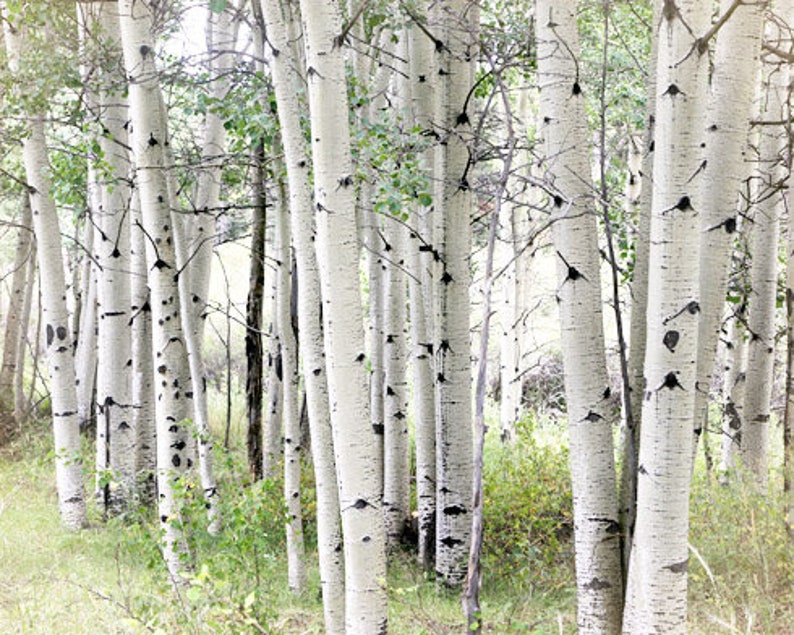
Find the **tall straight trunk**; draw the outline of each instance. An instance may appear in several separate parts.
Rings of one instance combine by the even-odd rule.
[[[27,335],[21,329],[24,318],[28,262],[32,254],[33,241],[31,208],[28,193],[23,193],[20,216],[17,222],[17,236],[7,317],[4,331],[2,367],[0,371],[0,446],[4,445],[13,435],[14,429],[22,422],[12,419],[15,407],[15,378],[17,370],[18,339]]]
[[[96,382],[97,352],[97,278],[92,260],[87,258],[81,277],[81,308],[77,317],[77,343],[75,355],[77,404],[80,429],[87,429],[94,420],[94,406]],[[90,223],[86,223],[85,247],[89,255],[94,252],[94,226]],[[97,430],[96,451],[107,457],[107,439],[106,434]],[[100,205],[98,197],[94,209],[99,209]]]
[[[392,546],[398,545],[410,520],[410,499],[409,476],[410,470],[407,408],[408,404],[406,369],[406,278],[404,273],[405,263],[405,228],[401,222],[387,217],[384,224],[384,233],[387,243],[387,262],[384,279],[384,336],[384,476],[383,502],[388,544]]]
[[[263,447],[263,462],[262,470],[264,479],[271,479],[275,476],[283,448],[282,443],[283,378],[278,316],[275,310],[277,302],[277,277],[276,272],[272,266],[266,272],[266,284],[270,294],[270,321],[268,335],[268,360],[267,383],[266,391],[268,396],[268,400],[265,413]]]
[[[47,355],[52,408],[57,488],[61,520],[69,529],[78,529],[87,525],[86,506],[80,451],[79,422],[77,416],[77,397],[75,389],[75,370],[66,298],[66,286],[58,214],[51,194],[51,181],[45,135],[45,118],[43,112],[29,112],[25,125],[25,135],[22,147],[27,189],[30,197],[34,232],[36,237],[40,279],[42,317],[45,333],[45,350]],[[7,3],[3,2],[1,6],[9,68],[12,74],[17,74],[24,63],[25,39],[24,15],[10,15]],[[26,85],[19,84],[19,90],[25,91]]]
[[[410,220],[411,229],[407,243],[409,278],[409,304],[411,331],[412,394],[416,464],[416,488],[418,520],[418,550],[420,563],[426,571],[433,571],[435,555],[436,498],[435,396],[433,378],[432,316],[430,271],[433,265],[432,256],[431,208],[418,204]],[[408,25],[411,119],[427,133],[432,131],[434,95],[434,80],[437,76],[432,69],[432,41],[412,20]],[[433,148],[425,148],[419,157],[422,170],[430,183],[433,169]]]
[[[433,239],[439,258],[433,282],[435,327],[434,340],[436,395],[436,486],[437,506],[436,529],[436,573],[445,584],[455,586],[462,584],[466,576],[470,540],[473,466],[473,435],[469,322],[471,313],[469,304],[472,194],[470,181],[474,178],[471,156],[473,104],[470,100],[477,46],[478,10],[476,4],[467,0],[452,0],[435,6],[435,32],[440,36],[441,46],[436,45],[436,65],[440,76],[436,98],[436,124],[441,143],[436,148],[434,212],[437,218]]]
[[[619,511],[622,534],[622,554],[624,585],[627,578],[636,517],[637,475],[642,406],[645,390],[644,370],[647,330],[648,276],[653,187],[653,171],[655,140],[658,34],[655,28],[651,34],[651,43],[646,85],[645,128],[640,151],[642,156],[639,171],[636,176],[639,182],[639,199],[634,206],[637,210],[637,229],[634,242],[634,268],[630,287],[629,346],[628,368],[631,411],[623,413],[620,437]],[[653,24],[658,25],[660,17],[661,2],[653,2]]]
[[[299,348],[303,364],[311,447],[316,482],[318,553],[326,632],[330,635],[340,635],[345,632],[345,587],[339,500],[331,425],[322,324],[320,313],[320,284],[315,244],[315,232],[311,189],[309,148],[301,129],[301,104],[293,87],[296,83],[298,70],[293,50],[290,46],[288,19],[292,17],[287,7],[273,0],[263,0],[262,7],[267,26],[268,42],[273,47],[271,67],[284,149],[289,192],[290,223],[298,278],[297,300],[298,308]]]
[[[29,338],[29,326],[34,293],[37,288],[37,276],[35,235],[32,233],[33,239],[29,254],[29,259],[26,265],[25,284],[25,294],[19,329],[20,335],[16,348],[16,358],[14,382],[14,418],[18,425],[23,425],[30,409],[30,404],[25,393],[24,376]]]
[[[214,245],[216,219],[221,207],[221,178],[223,164],[226,158],[226,131],[221,115],[210,108],[206,113],[202,131],[200,167],[197,171],[197,180],[192,219],[186,221],[186,254],[190,261],[189,270],[184,272],[189,282],[191,324],[201,351]],[[208,6],[205,30],[207,48],[210,97],[220,103],[226,99],[230,84],[230,76],[236,57],[234,52],[239,24],[237,17],[237,2],[229,0],[218,13]]]
[[[152,312],[147,274],[146,251],[146,236],[144,232],[138,191],[133,189],[130,207],[131,283],[131,319],[132,379],[133,428],[136,432],[135,463],[138,497],[147,504],[155,500],[156,451],[155,396],[153,377],[152,338]]]
[[[158,514],[161,523],[163,555],[173,582],[180,585],[185,567],[183,533],[178,523],[179,505],[174,486],[192,461],[186,451],[191,404],[189,396],[190,380],[186,362],[187,354],[181,318],[177,263],[167,173],[168,166],[167,147],[170,142],[154,57],[153,16],[151,3],[138,0],[120,0],[119,5],[124,64],[129,83],[129,103],[132,128],[132,144],[145,238],[148,275],[151,294],[152,324],[152,349],[154,370],[155,416],[157,431],[157,472]]]
[[[775,313],[777,290],[777,269],[779,222],[784,203],[783,190],[789,151],[789,129],[776,123],[788,118],[789,74],[786,67],[770,65],[764,69],[765,81],[761,119],[766,123],[760,130],[759,161],[752,183],[753,223],[751,238],[750,290],[748,322],[749,334],[743,417],[739,447],[743,466],[750,471],[759,487],[766,489],[769,473],[769,426],[776,332]],[[766,36],[766,42],[787,42],[790,36],[775,32],[777,28],[769,21]]]
[[[550,3],[543,0],[537,4],[538,79],[540,92],[540,134],[543,139],[545,176],[551,191],[554,247],[557,253],[557,289],[569,430],[573,496],[575,553],[578,607],[577,618],[580,633],[619,633],[621,625],[622,588],[620,550],[616,535],[619,531],[616,479],[611,429],[614,417],[606,368],[595,203],[591,185],[584,99],[579,71],[579,44],[576,0]]]
[[[131,340],[129,326],[131,306],[130,287],[130,242],[129,211],[130,193],[129,180],[131,169],[128,151],[127,108],[123,97],[112,89],[122,78],[116,58],[120,57],[120,34],[116,5],[101,2],[90,9],[95,12],[94,21],[102,35],[106,53],[113,56],[107,68],[101,71],[102,82],[99,97],[101,111],[100,118],[105,132],[98,140],[108,168],[106,178],[100,182],[100,208],[93,211],[92,223],[95,227],[94,248],[97,282],[97,426],[106,432],[108,447],[108,468],[113,475],[108,487],[101,490],[104,494],[102,502],[114,513],[122,512],[130,503],[135,486],[135,455],[136,433],[132,416]]]
[[[746,151],[760,62],[763,17],[762,2],[739,6],[718,32],[706,118],[706,151],[703,163],[700,260],[700,317],[698,337],[697,386],[694,419],[695,449],[707,417],[710,385],[714,370],[720,326],[723,312],[741,192],[748,175]],[[734,4],[733,0],[721,0],[720,9],[724,15]]]
[[[378,436],[371,426],[358,265],[358,252],[353,173],[348,116],[349,110],[343,53],[337,38],[342,32],[341,16],[335,0],[316,2],[301,1],[306,49],[317,227],[317,251],[322,293],[322,305],[330,403],[344,541],[346,609],[346,631],[347,635],[385,633],[387,629],[386,595],[383,585],[386,570],[385,541],[377,450]]]
[[[693,416],[695,400],[699,297],[698,260],[701,199],[698,177],[702,159],[700,147],[705,111],[708,59],[701,51],[698,38],[706,32],[710,19],[710,6],[694,0],[680,0],[675,7],[666,5],[658,25],[658,45],[653,205],[650,239],[645,386],[640,437],[636,528],[631,555],[623,633],[686,633],[687,613],[688,525]]]
[[[298,594],[304,590],[306,582],[305,555],[301,501],[301,457],[302,453],[299,405],[297,340],[291,312],[293,271],[290,240],[289,215],[285,183],[277,185],[280,192],[275,198],[275,240],[274,253],[277,270],[277,295],[275,309],[278,315],[279,334],[281,352],[283,383],[284,473],[284,494],[287,513],[286,527],[288,574],[288,582],[291,592]]]
[[[245,339],[246,361],[246,413],[247,419],[246,442],[249,471],[255,479],[261,479],[263,475],[263,449],[262,440],[264,360],[262,334],[264,302],[265,267],[266,207],[264,157],[264,144],[258,144],[254,154],[255,167],[252,199],[253,215],[251,234],[251,257],[249,273],[249,286],[246,307],[246,328]]]

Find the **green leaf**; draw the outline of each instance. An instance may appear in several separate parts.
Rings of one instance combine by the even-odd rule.
[[[210,10],[214,13],[219,14],[224,11],[227,4],[227,0],[210,0]]]

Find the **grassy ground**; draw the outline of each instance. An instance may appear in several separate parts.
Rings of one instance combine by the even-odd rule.
[[[306,594],[296,598],[287,591],[278,486],[254,485],[232,488],[244,481],[233,458],[222,461],[219,471],[226,484],[226,530],[221,538],[205,536],[200,515],[187,520],[197,570],[190,585],[177,596],[165,578],[156,545],[156,536],[144,514],[137,512],[105,524],[95,510],[91,529],[78,533],[67,532],[59,525],[47,434],[43,427],[0,453],[0,634],[153,634],[182,635],[265,633],[303,635],[323,633],[318,579],[314,571]],[[566,501],[565,451],[532,441],[512,452],[491,445],[486,499],[491,511],[487,523],[483,614],[486,634],[568,635],[575,633],[575,612],[570,561],[570,519]],[[740,487],[725,488],[698,472],[693,494],[690,578],[690,632],[694,635],[743,634],[794,635],[794,552],[780,512],[780,497],[773,493],[764,498]],[[390,633],[398,635],[432,635],[464,632],[458,595],[441,592],[418,571],[409,555],[396,555],[387,585],[390,599]],[[313,530],[309,522],[306,532],[310,544]],[[310,511],[313,503],[308,494],[305,505]]]

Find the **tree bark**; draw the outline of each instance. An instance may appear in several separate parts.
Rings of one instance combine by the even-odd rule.
[[[358,268],[358,255],[353,174],[348,117],[348,103],[344,59],[338,37],[342,31],[340,11],[335,1],[310,2],[302,0],[301,4],[306,50],[314,175],[318,261],[320,273],[328,382],[344,540],[346,605],[346,631],[349,635],[385,633],[387,629],[386,594],[382,583],[385,578],[385,532],[383,523],[376,434],[371,425]]]
[[[650,239],[645,386],[640,437],[636,530],[631,555],[623,633],[686,633],[687,618],[688,519],[691,470],[692,430],[695,398],[699,298],[698,261],[701,197],[698,178],[702,155],[699,149],[704,122],[707,57],[701,54],[698,37],[706,32],[710,19],[710,7],[693,0],[681,0],[675,5],[665,5],[658,26],[658,46],[653,205]]]
[[[478,10],[476,4],[467,0],[451,0],[435,6],[434,27],[441,43],[436,49],[439,78],[435,119],[440,142],[436,149],[434,212],[438,223],[434,228],[433,245],[439,255],[433,281],[434,313],[434,338],[436,401],[436,572],[440,581],[450,586],[460,586],[465,580],[470,540],[473,466],[473,423],[471,399],[470,307],[469,303],[472,194],[473,168],[471,155],[473,109],[470,100],[477,43]]]
[[[56,479],[61,520],[69,529],[79,529],[87,525],[86,506],[80,451],[79,423],[77,417],[77,397],[75,389],[75,372],[66,298],[66,282],[63,262],[59,220],[54,202],[50,195],[51,181],[46,144],[44,115],[40,112],[29,112],[22,151],[37,247],[41,291],[42,317],[45,333],[45,349],[48,361],[55,447]],[[24,60],[26,31],[23,14],[18,23],[13,22],[6,2],[1,5],[6,47],[11,74],[18,74]],[[25,85],[19,85],[19,90],[33,90]]]
[[[152,354],[154,367],[155,415],[157,431],[157,474],[158,512],[162,533],[163,556],[173,583],[177,585],[184,583],[183,574],[187,565],[184,559],[184,536],[178,521],[180,503],[176,497],[175,484],[192,462],[186,451],[191,404],[188,395],[191,379],[187,370],[187,353],[181,318],[175,238],[171,214],[171,196],[166,172],[169,167],[167,152],[169,137],[155,63],[151,3],[138,0],[120,0],[119,5],[124,64],[129,83],[129,103],[132,126],[132,143],[142,215],[149,283],[151,294],[152,338]]]
[[[541,136],[553,223],[553,241],[557,256],[557,296],[560,313],[562,350],[569,429],[574,513],[574,529],[578,608],[577,619],[580,633],[619,633],[621,625],[622,587],[620,552],[616,535],[619,531],[616,480],[611,427],[614,417],[605,357],[595,202],[592,194],[584,103],[579,66],[579,41],[576,17],[577,1],[550,3],[542,0],[537,6],[538,77],[540,93]]]

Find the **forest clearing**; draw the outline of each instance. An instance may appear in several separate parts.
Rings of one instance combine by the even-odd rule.
[[[430,635],[443,633],[567,635],[794,634],[794,159],[794,2],[786,0],[118,0],[65,2],[0,0],[0,307],[3,357],[0,369],[0,633],[63,633]]]

